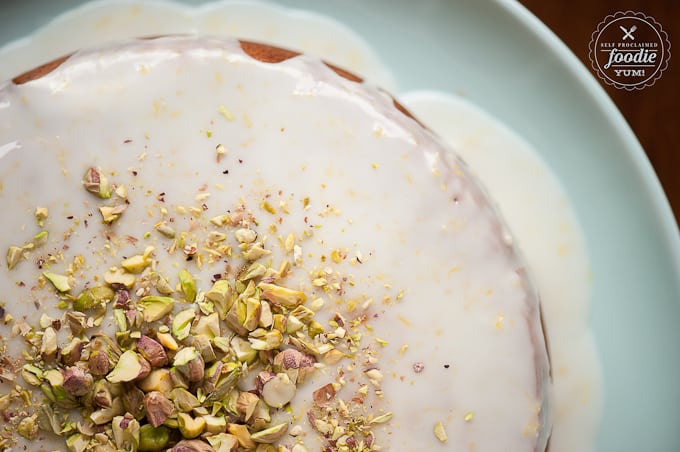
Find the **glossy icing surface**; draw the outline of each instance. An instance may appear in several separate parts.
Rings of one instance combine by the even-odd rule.
[[[448,448],[487,450],[540,450],[548,430],[543,425],[547,370],[536,301],[504,230],[474,178],[431,134],[393,108],[390,98],[376,89],[342,79],[321,63],[304,55],[276,64],[261,63],[244,54],[235,40],[166,38],[77,54],[52,74],[19,87],[7,83],[1,91],[2,189],[0,196],[4,211],[16,212],[3,227],[32,235],[33,208],[40,205],[50,208],[50,240],[47,249],[65,257],[53,266],[58,269],[79,254],[85,257],[84,281],[147,244],[155,245],[159,269],[171,274],[184,256],[169,253],[151,232],[162,216],[158,198],[160,193],[178,228],[201,237],[191,224],[245,204],[258,218],[276,256],[278,236],[307,235],[290,280],[341,311],[354,302],[372,321],[362,343],[373,350],[384,377],[381,396],[370,400],[376,415],[392,411],[394,419],[376,430],[380,443],[399,451],[446,447],[432,435],[433,424],[443,422],[449,434]],[[93,164],[112,172],[111,178],[128,188],[129,207],[111,230],[101,225],[93,202],[79,184],[83,170]],[[341,362],[347,385],[339,395],[348,398],[357,389],[366,362]],[[11,299],[37,300],[47,307],[53,298],[49,291],[14,285],[6,288]],[[320,272],[329,280],[343,275],[353,281],[342,293],[325,291],[314,283]],[[306,384],[308,391],[340,377],[341,369],[330,365]],[[302,390],[292,404],[294,421],[303,425],[310,400]],[[11,276],[29,281],[36,278],[33,262],[24,262]],[[362,263],[326,261],[333,249],[342,249]],[[182,208],[195,205],[198,195],[208,209],[193,215]],[[33,315],[35,307],[12,306],[14,316]],[[192,269],[202,281],[209,281],[214,268]],[[228,150],[217,164],[214,150],[219,143]],[[4,235],[0,243],[6,249],[17,236]],[[261,207],[264,201],[275,207],[276,215]],[[425,371],[415,374],[415,363],[424,363]]]

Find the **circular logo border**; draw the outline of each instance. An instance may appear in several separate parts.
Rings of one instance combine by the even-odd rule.
[[[619,89],[624,89],[628,91],[641,90],[648,86],[652,86],[662,75],[667,68],[671,57],[671,44],[668,35],[659,22],[656,21],[652,16],[648,16],[641,12],[635,12],[630,10],[625,12],[619,11],[614,14],[606,16],[598,25],[597,29],[592,33],[589,45],[589,58],[592,68],[597,74],[599,78],[609,85]],[[596,45],[602,32],[614,22],[623,18],[634,18],[643,21],[653,29],[662,42],[661,43],[664,48],[661,58],[662,62],[652,75],[643,81],[635,84],[624,84],[612,79],[601,69],[596,57],[595,58]]]

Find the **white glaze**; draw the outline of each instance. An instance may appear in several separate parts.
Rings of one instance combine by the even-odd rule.
[[[550,451],[561,452],[593,450],[601,412],[601,379],[599,363],[588,322],[591,296],[590,270],[584,242],[569,201],[559,183],[528,143],[490,116],[464,99],[435,92],[411,92],[401,98],[408,109],[434,130],[459,153],[485,185],[495,200],[528,263],[539,292],[551,351],[554,384],[553,413],[554,424]]]
[[[435,131],[456,147],[483,181],[502,211],[521,246],[540,290],[555,366],[555,394],[553,405],[555,424],[551,452],[591,451],[600,413],[600,383],[598,363],[593,361],[594,355],[589,326],[590,284],[583,271],[589,269],[578,224],[557,181],[529,145],[518,138],[497,121],[483,114],[469,103],[429,92],[427,96],[405,94],[405,103]],[[136,34],[157,34],[172,31],[223,32],[227,30],[255,40],[264,40],[314,53],[363,75],[383,86],[393,89],[393,79],[366,45],[345,27],[314,14],[301,14],[270,4],[247,2],[217,2],[200,8],[164,2],[147,2],[139,8],[132,2],[94,2],[69,12],[30,37],[0,50],[3,62],[0,73],[4,77],[9,77],[61,54],[67,53],[87,42],[92,44]],[[559,243],[572,243],[566,256],[544,251],[557,249]],[[555,280],[555,275],[563,275],[570,274],[570,285]],[[517,203],[515,195],[521,193],[524,199],[534,198],[534,203]],[[557,225],[554,218],[561,218],[567,228],[550,227]],[[13,145],[8,142],[0,150],[6,153]],[[206,29],[205,16],[210,16],[210,30]],[[512,166],[512,171],[497,171]],[[560,212],[555,217],[545,212]],[[324,24],[310,31],[314,24]],[[546,234],[536,238],[536,231]]]
[[[167,205],[194,205],[198,188],[207,183],[211,216],[233,208],[242,197],[259,218],[268,215],[256,206],[269,193],[274,206],[280,198],[291,202],[291,215],[284,215],[276,236],[310,228],[303,218],[320,227],[303,246],[303,260],[290,278],[308,291],[343,305],[350,299],[374,298],[375,302],[367,311],[374,333],[366,332],[363,344],[377,348],[378,366],[385,375],[384,399],[372,402],[374,412],[393,411],[394,419],[377,433],[380,443],[397,450],[460,449],[532,451],[545,439],[541,410],[547,368],[536,302],[519,273],[525,272],[505,242],[506,233],[475,183],[429,133],[392,107],[391,99],[375,89],[342,79],[317,60],[300,56],[275,65],[258,62],[243,54],[235,41],[200,41],[189,38],[165,38],[78,54],[48,76],[18,87],[9,83],[2,92],[0,142],[18,141],[20,146],[2,158],[2,211],[17,212],[4,226],[11,231],[31,231],[31,210],[38,205],[50,207],[50,247],[59,247],[71,227],[65,262],[82,253],[88,266],[77,279],[80,284],[149,243],[156,243],[159,270],[171,276],[183,256],[166,254],[156,236],[141,239],[159,220],[157,194],[163,192]],[[112,178],[128,187],[131,204],[113,230],[141,240],[134,248],[122,238],[112,240],[115,257],[102,252],[107,242],[92,199],[80,186],[81,173],[91,163],[117,172]],[[340,297],[311,287],[309,273],[326,267],[352,275],[357,284]],[[36,297],[48,307],[53,298],[48,291],[6,285],[2,291],[12,299],[27,301]],[[336,248],[347,248],[351,256],[363,253],[363,265],[323,263],[320,257]],[[438,420],[446,425],[450,439],[445,447],[435,439],[431,429]],[[29,261],[9,277],[35,281],[36,270]],[[303,426],[309,402],[301,393],[292,405]],[[329,368],[306,387],[311,391],[334,376],[335,368]],[[225,165],[215,165],[215,147],[220,142],[229,150]],[[193,270],[205,283],[220,265]],[[14,232],[0,237],[0,249],[7,249],[20,233]],[[303,197],[311,197],[311,210],[302,212],[298,205]],[[416,375],[412,369],[414,362],[425,362],[426,371]],[[235,117],[231,121],[218,112],[223,103]],[[350,397],[359,384],[351,382],[342,397]],[[190,215],[175,215],[178,229]],[[462,417],[472,410],[475,420],[466,423]],[[402,358],[397,352],[404,343],[410,347]],[[66,263],[58,263],[51,271],[63,272]],[[377,346],[376,337],[388,341],[387,347]],[[265,217],[261,229],[278,219]],[[125,170],[129,167],[138,167],[138,177]],[[395,301],[399,290],[405,293],[403,301]],[[18,306],[10,307],[16,318],[21,312]],[[327,204],[339,212],[327,214]],[[80,224],[65,219],[72,214]],[[356,371],[367,367],[355,362]]]

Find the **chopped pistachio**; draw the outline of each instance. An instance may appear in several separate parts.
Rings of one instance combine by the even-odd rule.
[[[273,378],[266,382],[263,386],[261,394],[264,401],[269,405],[275,408],[280,408],[290,402],[295,394],[296,390],[296,386],[285,373],[279,373]]]
[[[139,422],[133,418],[131,414],[127,413],[123,416],[115,416],[112,422],[113,437],[118,450],[137,450],[139,444],[140,428]]]
[[[70,394],[77,397],[82,396],[90,392],[93,386],[93,379],[92,375],[81,368],[76,366],[73,366],[66,369],[63,373],[64,380],[62,384],[65,390]]]
[[[448,437],[446,431],[442,422],[439,421],[435,424],[434,429],[434,434],[437,439],[441,442],[443,443],[447,443],[448,441]]]
[[[122,401],[119,397],[115,397],[112,402],[110,407],[104,407],[91,413],[90,418],[96,425],[101,425],[106,424],[112,421],[114,417],[124,414],[125,410]]]
[[[287,308],[294,308],[303,303],[306,299],[305,293],[280,286],[262,282],[257,285],[262,291],[262,297],[277,305]]]
[[[195,325],[194,330],[194,335],[202,335],[212,339],[216,337],[221,335],[219,319],[218,313],[213,313],[211,314],[202,316]]]
[[[372,419],[369,423],[370,424],[378,424],[385,423],[392,419],[393,418],[393,414],[392,412],[388,412],[384,414],[376,417]]]
[[[131,384],[124,385],[124,390],[121,395],[121,397],[125,410],[137,419],[142,419],[145,414],[145,402],[144,404],[145,393],[135,385]]]
[[[268,331],[262,328],[258,328],[249,334],[248,339],[253,349],[258,350],[274,350],[279,348],[283,342],[283,336],[278,330],[272,330]]]
[[[40,351],[42,356],[46,358],[51,357],[57,352],[57,336],[56,331],[51,327],[49,327],[44,330]]]
[[[97,168],[91,167],[85,172],[82,183],[87,191],[94,194],[103,199],[107,199],[111,197],[111,190],[107,178],[103,176],[101,171]]]
[[[24,417],[19,423],[17,427],[17,432],[26,439],[33,440],[37,439],[39,432],[39,425],[37,421],[37,414],[32,415]]]
[[[218,449],[214,449],[208,444],[200,440],[183,440],[177,443],[173,448],[171,452],[213,452]],[[222,448],[218,450],[221,452]],[[207,438],[210,439],[211,437]]]
[[[196,297],[196,284],[194,278],[186,269],[181,269],[178,274],[180,282],[180,286],[184,294],[187,301],[191,302],[195,301]]]
[[[155,369],[150,372],[148,376],[138,382],[137,384],[139,388],[146,392],[156,391],[164,394],[168,394],[173,389],[174,385],[170,373],[170,369],[166,368],[162,368],[158,369]]]
[[[134,285],[136,280],[135,276],[121,269],[116,268],[112,268],[104,273],[104,279],[105,283],[111,286],[123,286],[127,289],[131,289]]]
[[[217,357],[208,336],[202,334],[198,334],[193,336],[193,345],[203,358],[204,362],[209,363],[215,361]]]
[[[168,356],[161,344],[153,339],[145,335],[141,335],[137,342],[137,349],[142,356],[155,368],[162,367],[168,364]]]
[[[25,364],[22,368],[22,378],[29,384],[33,386],[40,386],[42,382],[43,375],[43,371],[39,368],[31,364]]]
[[[260,399],[257,395],[249,392],[240,392],[236,403],[236,407],[238,411],[243,417],[246,422],[248,422],[254,412],[257,405]]]
[[[252,364],[256,360],[257,356],[257,352],[252,346],[249,341],[238,336],[235,336],[230,342],[231,347],[237,360],[243,363]]]
[[[68,276],[49,272],[42,272],[43,276],[50,282],[57,291],[62,293],[67,292],[71,290],[71,285]]]
[[[204,375],[204,360],[194,347],[187,347],[180,349],[174,357],[173,366],[191,382],[197,382],[203,379]]]
[[[139,443],[138,452],[159,451],[166,449],[170,439],[170,429],[164,426],[159,426],[155,427],[149,424],[146,424],[140,427]]]
[[[244,228],[240,228],[234,232],[236,239],[241,243],[245,243],[247,244],[252,243],[256,240],[257,236],[257,232],[251,229]]]
[[[163,296],[157,296],[149,295],[151,296],[146,296],[140,299],[137,305],[142,309],[143,318],[145,322],[151,322],[159,320],[171,312],[174,306],[174,299]]]
[[[262,243],[258,242],[250,245],[243,253],[243,258],[249,261],[254,261],[264,256],[271,254],[271,250],[264,249]]]
[[[118,220],[120,216],[126,209],[128,205],[122,204],[115,206],[100,206],[99,210],[102,217],[102,221],[107,224],[110,224]]]
[[[179,349],[179,345],[170,333],[158,332],[156,336],[159,343],[168,350],[175,351]]]
[[[196,315],[195,309],[190,308],[185,310],[181,311],[175,315],[172,321],[172,333],[174,337],[181,341],[185,339],[189,336],[191,329],[192,323]]]
[[[234,301],[235,297],[233,297],[233,289],[228,280],[217,280],[209,291],[206,292],[204,296],[206,300],[213,302],[221,319],[225,318]]]
[[[123,260],[121,263],[121,267],[130,273],[135,274],[141,273],[145,269],[152,264],[151,254],[154,252],[154,248],[150,246],[145,249],[143,254],[139,255],[135,255]]]
[[[38,206],[40,207],[36,207],[35,214],[36,221],[38,226],[41,227],[44,225],[44,220],[48,219],[48,214],[49,212],[47,207],[42,207]]]
[[[85,311],[101,304],[110,302],[114,298],[115,294],[111,288],[107,286],[96,286],[82,291],[73,303],[73,308],[77,311]]]
[[[251,439],[251,435],[248,430],[246,425],[230,423],[228,427],[228,432],[236,437],[240,446],[247,450],[251,450],[256,447],[256,443]]]
[[[262,443],[271,444],[278,440],[287,432],[289,423],[285,422],[268,428],[252,434],[251,437],[252,440],[258,443]]]
[[[320,388],[313,392],[313,397],[314,403],[318,406],[324,406],[334,399],[336,392],[335,388],[332,383],[328,383]]]
[[[98,376],[103,376],[109,373],[111,363],[109,359],[104,351],[95,351],[91,352],[88,360],[88,368],[93,375]]]
[[[10,246],[7,252],[6,259],[9,271],[11,270],[16,266],[23,256],[23,249],[19,247],[15,246]]]
[[[173,238],[177,235],[176,234],[175,230],[164,222],[163,222],[156,225],[155,229],[164,236],[168,238]]]
[[[225,432],[227,427],[227,422],[225,416],[207,415],[201,416],[206,422],[205,432],[212,434],[217,434]]]
[[[154,427],[159,427],[169,418],[173,411],[173,406],[169,399],[159,391],[151,391],[145,395],[143,401],[146,412],[146,417],[149,423]]]
[[[470,411],[465,414],[463,419],[464,419],[465,422],[469,422],[473,420],[474,418],[474,412]]]
[[[42,231],[34,235],[32,243],[33,243],[35,247],[40,247],[46,244],[48,240],[49,235],[48,231]]]
[[[192,439],[198,437],[204,430],[206,426],[206,421],[201,417],[192,418],[189,414],[185,413],[178,413],[177,418],[179,425],[179,430],[183,437],[188,439]]]
[[[127,382],[142,379],[149,375],[150,371],[150,364],[137,353],[131,350],[127,350],[121,355],[115,367],[106,377],[107,380],[112,383]]]

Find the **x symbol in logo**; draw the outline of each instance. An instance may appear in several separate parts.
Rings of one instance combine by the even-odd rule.
[[[625,40],[629,38],[632,40],[635,40],[635,37],[631,34],[637,29],[637,25],[633,25],[630,29],[626,29],[625,27],[621,26],[619,27],[624,33],[622,40]]]

